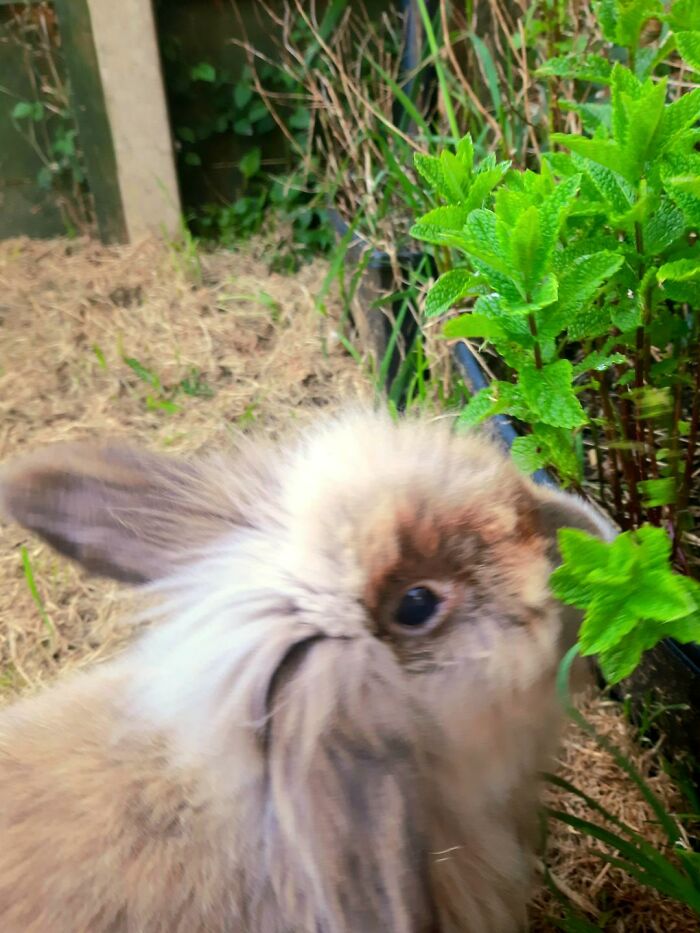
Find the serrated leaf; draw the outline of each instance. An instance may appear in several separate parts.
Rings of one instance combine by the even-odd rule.
[[[664,636],[658,623],[645,622],[635,626],[632,630],[628,632],[610,649],[599,656],[598,661],[605,679],[609,684],[613,685],[632,674],[638,665],[644,653],[654,647]]]
[[[460,204],[466,195],[470,171],[451,151],[443,150],[440,155],[440,165],[445,193],[448,200],[455,204]]]
[[[607,333],[610,328],[612,310],[609,305],[593,303],[585,305],[574,314],[567,326],[569,340],[576,340],[601,336]]]
[[[505,334],[496,320],[474,312],[461,315],[449,321],[444,325],[442,333],[447,339],[464,339],[481,338],[491,340],[505,339]]]
[[[470,398],[465,407],[460,414],[457,421],[458,427],[472,427],[481,423],[495,413],[498,401],[492,386],[487,386],[479,391]]]
[[[592,597],[593,589],[591,584],[572,573],[570,567],[559,566],[550,577],[549,585],[556,598],[567,605],[571,605],[580,609],[586,609]]]
[[[676,142],[678,136],[695,124],[700,117],[700,87],[690,92],[683,94],[674,102],[665,106],[657,135],[656,143],[661,153]]]
[[[432,317],[444,313],[458,301],[467,295],[473,294],[477,280],[474,276],[464,269],[454,269],[442,274],[430,290],[426,299],[424,310],[426,317]]]
[[[576,53],[572,53],[565,56],[551,58],[544,62],[534,74],[539,77],[555,76],[565,78],[588,81],[605,85],[609,84],[612,67],[607,59],[598,55],[580,55]]]
[[[414,165],[416,169],[434,192],[439,195],[446,196],[444,181],[440,161],[436,157],[420,153],[415,153],[414,158]]]
[[[663,264],[658,270],[656,277],[659,282],[671,281],[680,282],[691,280],[700,280],[700,260],[696,259],[680,259],[675,261]]]
[[[539,439],[532,435],[515,438],[511,447],[511,455],[514,462],[521,471],[527,474],[531,474],[542,468],[547,462],[547,455]]]
[[[559,551],[563,559],[577,578],[587,578],[592,571],[607,565],[611,548],[606,543],[590,534],[579,529],[563,527],[557,533]]]
[[[463,166],[469,171],[473,170],[474,156],[474,146],[471,134],[467,133],[459,142],[456,149],[456,156]]]
[[[550,136],[551,141],[567,147],[570,151],[610,169],[620,174],[632,184],[636,181],[636,177],[631,176],[624,163],[624,155],[618,143],[612,140],[598,139],[589,139],[571,134],[555,133]]]
[[[573,428],[587,423],[587,418],[573,390],[573,366],[568,360],[559,360],[539,368],[523,369],[520,374],[520,383],[525,400],[539,421],[557,427]]]
[[[638,481],[637,488],[641,495],[643,505],[648,508],[664,506],[673,503],[676,499],[676,483],[674,477],[666,477],[662,478]]]
[[[643,236],[645,252],[652,257],[661,253],[679,239],[684,233],[686,228],[685,219],[681,210],[674,205],[667,197],[663,197],[659,207],[651,215],[643,226]]]
[[[589,354],[580,362],[574,366],[574,372],[576,377],[590,371],[603,372],[611,368],[616,365],[620,365],[626,363],[626,357],[620,353],[606,354],[601,351],[594,351]]]
[[[698,5],[697,0],[676,0],[672,4],[670,10],[665,18],[673,32],[700,30],[700,5]]]
[[[496,166],[487,170],[481,171],[473,177],[467,196],[464,202],[465,209],[469,211],[482,207],[485,200],[494,188],[501,182],[509,168],[510,163],[502,162]]]
[[[540,215],[536,206],[532,205],[521,214],[513,228],[507,229],[506,240],[512,261],[524,284],[526,291],[530,292],[531,288],[540,277],[542,269],[542,242],[540,224]]]
[[[675,35],[678,50],[681,56],[695,71],[700,72],[700,31],[677,31]]]
[[[582,655],[590,655],[608,651],[620,641],[622,637],[634,629],[639,619],[628,607],[627,602],[628,594],[616,589],[602,589],[598,588],[583,620],[579,633],[579,643]]]
[[[655,570],[646,569],[633,593],[628,594],[626,604],[629,611],[635,614],[637,618],[652,619],[656,621],[672,621],[685,617],[694,609],[694,605],[685,589],[676,576],[671,571],[669,567]]]
[[[573,161],[576,166],[583,170],[603,200],[608,204],[611,211],[617,214],[624,214],[632,205],[634,198],[634,189],[618,173],[615,169],[607,168],[594,161],[576,155]]]
[[[563,326],[574,313],[593,300],[601,288],[620,268],[624,260],[622,255],[608,251],[601,251],[591,255],[578,257],[560,276],[558,312],[563,318]]]

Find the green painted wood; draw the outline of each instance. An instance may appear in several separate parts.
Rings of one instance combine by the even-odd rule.
[[[93,197],[100,236],[104,242],[126,242],[127,228],[119,186],[115,150],[103,92],[87,0],[54,0],[60,28],[62,44],[71,87],[72,103],[84,157],[89,184]]]

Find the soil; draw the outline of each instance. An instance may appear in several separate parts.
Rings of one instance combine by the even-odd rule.
[[[314,300],[328,267],[320,261],[301,269],[293,278],[269,273],[265,260],[265,243],[254,242],[241,251],[204,254],[176,250],[153,240],[126,247],[105,247],[87,240],[32,241],[23,239],[0,242],[0,461],[47,443],[89,437],[122,437],[150,447],[181,452],[226,445],[232,435],[253,428],[274,434],[280,426],[369,393],[367,377],[343,349],[338,336],[340,310],[331,300],[325,316],[319,314]],[[114,583],[86,579],[76,568],[15,527],[3,526],[0,541],[0,701],[8,701],[69,672],[115,654],[133,631],[119,622],[128,615],[129,599]],[[600,860],[588,839],[558,823],[551,823],[544,859],[552,877],[593,923],[605,919],[605,931],[696,933],[697,920]],[[594,741],[570,728],[563,745],[556,770],[656,844],[662,839],[649,810],[630,780]],[[687,809],[671,779],[659,766],[659,751],[636,744],[619,705],[594,692],[584,702],[584,712],[597,728],[623,748],[671,812]],[[554,897],[543,883],[533,901],[531,930],[538,933],[560,929],[547,915],[562,916]],[[547,793],[549,806],[581,814],[579,802],[552,788]]]

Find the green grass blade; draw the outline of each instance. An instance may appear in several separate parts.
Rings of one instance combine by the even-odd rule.
[[[23,569],[26,582],[31,595],[39,611],[43,624],[52,636],[55,634],[55,629],[49,618],[45,608],[43,600],[38,590],[27,548],[23,545],[20,550]]]
[[[459,140],[461,135],[459,131],[446,74],[440,56],[440,49],[426,5],[425,0],[417,0],[418,7],[428,44],[433,60],[435,70],[443,99],[443,103],[448,121],[455,143]]]
[[[586,734],[591,736],[613,758],[616,763],[633,781],[652,810],[663,829],[671,846],[676,845],[681,838],[681,832],[675,820],[669,815],[664,806],[629,760],[606,737],[599,735],[572,703],[569,691],[569,680],[571,667],[579,653],[578,646],[574,645],[566,654],[559,667],[557,674],[557,691],[563,706],[569,716]]]

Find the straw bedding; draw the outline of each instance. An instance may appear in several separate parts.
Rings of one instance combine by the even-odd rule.
[[[314,298],[327,268],[320,261],[302,269],[291,279],[267,272],[263,244],[255,242],[238,253],[218,252],[198,256],[176,251],[154,240],[123,247],[104,247],[87,240],[36,242],[21,239],[0,242],[0,461],[51,441],[110,436],[177,453],[226,444],[232,434],[255,427],[272,433],[292,419],[306,419],[345,400],[368,394],[369,388],[359,367],[344,353],[337,338],[338,310],[331,304],[326,318],[315,309]],[[109,657],[125,643],[131,630],[119,623],[128,609],[127,597],[111,582],[86,580],[80,572],[16,527],[0,529],[0,702],[35,689],[59,675]],[[697,921],[592,856],[590,843],[566,827],[551,826],[545,859],[559,886],[608,931],[687,933],[698,930]],[[648,809],[605,753],[572,728],[560,753],[559,772],[652,840],[660,840]],[[599,731],[615,739],[630,755],[671,810],[686,808],[671,780],[655,766],[656,756],[635,746],[618,706],[594,694],[585,701],[586,713]],[[558,928],[545,916],[558,908],[544,885],[533,900],[531,930],[540,933]],[[547,791],[556,809],[572,806],[559,792]]]

